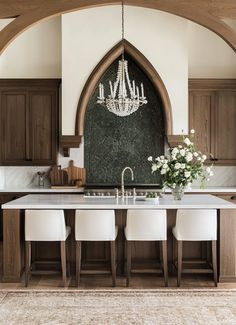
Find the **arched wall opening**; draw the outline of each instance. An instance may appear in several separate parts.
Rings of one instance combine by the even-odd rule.
[[[130,79],[135,81],[139,84],[143,82],[148,103],[139,109],[134,113],[126,117],[119,117],[107,110],[107,109],[96,103],[98,92],[98,83],[101,82],[107,85],[110,80],[115,81],[119,58],[122,52],[123,44],[120,42],[109,51],[93,71],[85,85],[80,98],[77,111],[76,126],[76,135],[84,138],[84,166],[86,167],[88,176],[87,185],[108,185],[117,186],[120,182],[120,177],[122,169],[128,165],[135,169],[135,179],[134,184],[139,185],[149,184],[151,185],[160,183],[160,176],[150,174],[150,165],[147,160],[148,156],[153,155],[160,155],[164,153],[165,135],[172,133],[172,118],[170,100],[165,86],[160,77],[148,60],[133,46],[127,41],[124,42],[125,54],[125,58],[128,59]]]

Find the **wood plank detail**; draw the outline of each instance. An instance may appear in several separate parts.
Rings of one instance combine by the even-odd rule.
[[[19,35],[28,28],[36,23],[49,17],[55,16],[67,12],[84,9],[97,6],[120,4],[120,0],[71,0],[67,1],[61,0],[36,0],[30,3],[26,0],[20,1],[20,5],[18,0],[3,0],[1,3],[1,11],[0,16],[1,18],[16,17],[13,21],[0,31],[0,53]],[[180,16],[195,22],[205,27],[214,32],[223,39],[231,46],[233,50],[236,50],[236,42],[235,31],[222,19],[231,18],[236,18],[235,1],[233,0],[228,0],[227,3],[217,0],[212,1],[208,0],[204,1],[200,0],[178,1],[174,0],[167,1],[139,0],[125,0],[124,4],[161,10],[176,15]]]
[[[20,282],[22,270],[21,242],[20,216],[20,210],[4,210],[3,213],[3,275],[2,282]]]

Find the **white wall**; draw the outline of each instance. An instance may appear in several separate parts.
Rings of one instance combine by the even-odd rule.
[[[107,52],[121,39],[121,8],[118,6],[110,6],[106,7],[94,8],[63,15],[62,20],[62,105],[63,109],[62,118],[62,134],[73,134],[77,106],[80,94],[86,81],[93,69]],[[173,112],[174,128],[174,133],[177,134],[187,130],[187,92],[188,70],[187,25],[187,20],[171,15],[154,10],[135,7],[125,7],[125,38],[141,51],[153,65],[161,77],[166,87],[170,97]]]
[[[34,26],[27,30],[13,41],[0,57],[0,78],[61,78],[61,17],[57,17],[42,22]],[[0,22],[0,30],[12,20],[3,18]]]
[[[189,53],[188,57],[189,65],[189,78],[236,78],[236,53],[219,37],[216,34],[201,26],[191,22],[189,22],[189,41],[188,39],[189,47]]]

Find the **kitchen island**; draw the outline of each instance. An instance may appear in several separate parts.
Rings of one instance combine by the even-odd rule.
[[[229,281],[236,282],[236,205],[232,203],[211,195],[203,194],[194,195],[194,194],[185,195],[182,201],[174,201],[172,195],[165,195],[156,204],[145,200],[129,198],[128,199],[114,198],[85,198],[81,195],[59,194],[55,195],[43,194],[31,194],[2,205],[3,213],[3,282],[20,282],[23,270],[24,220],[24,211],[27,209],[62,209],[65,211],[66,221],[72,228],[72,236],[70,237],[68,258],[74,270],[75,258],[75,245],[73,233],[74,229],[74,217],[76,209],[114,209],[116,212],[116,223],[119,229],[117,241],[117,254],[118,264],[117,273],[120,275],[124,274],[125,252],[124,228],[126,221],[126,209],[167,209],[168,227],[168,259],[170,266],[175,254],[172,243],[173,239],[171,230],[175,223],[176,209],[211,209],[213,208],[218,210],[218,252],[219,282]],[[96,267],[109,262],[109,249],[106,243],[96,242],[84,244],[82,254],[84,262],[84,266],[89,265],[96,265]],[[45,267],[45,259],[48,264],[53,263],[59,258],[58,254],[59,252],[58,247],[52,243],[46,247],[47,243],[37,243],[33,250],[33,258],[36,268]],[[138,242],[134,244],[134,260],[138,262],[140,261],[151,262],[157,259],[159,252],[153,242]],[[210,255],[207,243],[191,242],[187,242],[184,249],[184,257],[194,259],[208,259]]]

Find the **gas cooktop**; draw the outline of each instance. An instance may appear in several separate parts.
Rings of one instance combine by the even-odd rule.
[[[84,197],[115,197],[118,189],[120,196],[120,189],[116,188],[106,188],[108,189],[100,188],[92,188],[90,189],[86,188],[84,192]],[[139,197],[145,197],[148,192],[153,192],[158,193],[162,192],[160,188],[151,188],[153,189],[147,188],[149,189],[141,188],[135,188],[136,196]],[[133,195],[133,188],[135,187],[129,188],[131,187],[125,187],[125,195],[129,197],[132,197]]]

